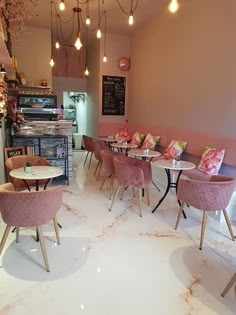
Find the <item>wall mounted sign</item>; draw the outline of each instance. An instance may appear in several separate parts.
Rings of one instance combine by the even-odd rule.
[[[120,59],[119,57],[117,64],[118,62],[118,66],[121,71],[128,71],[130,68],[130,59],[126,57],[121,57]]]
[[[125,97],[126,79],[125,77],[115,76],[108,76],[104,75],[103,77],[102,88],[102,115],[124,115],[125,113]]]
[[[5,160],[11,157],[21,155],[25,155],[25,147],[23,146],[18,146],[14,147],[8,147],[4,148],[4,152]]]

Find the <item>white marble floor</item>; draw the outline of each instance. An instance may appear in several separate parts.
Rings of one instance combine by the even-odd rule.
[[[9,238],[0,260],[0,315],[78,314],[91,315],[198,315],[211,315],[215,314],[226,315],[236,315],[236,285],[229,292],[224,299],[220,295],[226,284],[236,270],[236,243],[230,240],[228,231],[224,223],[220,224],[210,217],[208,221],[203,250],[198,249],[200,229],[201,212],[190,208],[186,210],[188,220],[181,219],[178,231],[173,230],[178,208],[174,192],[170,193],[168,197],[154,214],[150,212],[159,199],[165,187],[165,175],[154,170],[154,175],[161,189],[159,193],[152,184],[151,191],[152,207],[144,205],[142,219],[138,215],[136,201],[132,196],[132,191],[126,190],[123,201],[115,202],[113,210],[109,213],[108,184],[103,191],[99,191],[101,180],[96,181],[93,175],[95,162],[90,170],[83,168],[84,152],[74,152],[74,179],[69,186],[64,186],[63,205],[59,213],[58,218],[63,227],[60,231],[62,245],[56,246],[54,233],[52,224],[43,227],[51,270],[48,274],[44,269],[39,244],[35,242],[33,229],[22,229],[20,235],[20,243],[16,245],[13,232]],[[1,219],[0,226],[1,237],[5,226]],[[236,223],[234,229],[236,234]]]

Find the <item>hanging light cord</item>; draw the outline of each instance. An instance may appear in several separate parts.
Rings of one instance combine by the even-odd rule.
[[[122,11],[124,13],[127,15],[130,15],[130,12],[134,13],[136,10],[138,6],[138,1],[140,0],[136,0],[136,3],[133,9],[133,0],[131,0],[131,8],[129,12],[126,12],[123,8],[119,1],[120,0],[116,0],[119,7]]]

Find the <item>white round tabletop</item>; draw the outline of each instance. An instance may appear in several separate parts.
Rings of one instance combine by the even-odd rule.
[[[63,174],[63,169],[59,168],[60,167],[46,166],[32,166],[32,172],[28,173],[29,172],[25,172],[24,167],[12,170],[9,174],[11,176],[15,178],[26,180],[36,180],[54,178],[60,176]]]
[[[173,170],[188,170],[193,169],[197,166],[193,163],[188,161],[185,161],[181,160],[177,162],[177,160],[174,165],[172,161],[173,160],[161,159],[163,160],[158,160],[154,162],[152,162],[152,165],[158,167]]]
[[[137,157],[144,157],[149,158],[147,157],[151,158],[160,156],[161,154],[160,152],[152,150],[149,149],[148,151],[144,149],[131,149],[128,154],[129,155],[131,155]]]
[[[137,148],[138,146],[139,145],[133,144],[126,143],[128,144],[120,143],[112,143],[111,146],[114,147],[122,149],[126,149]]]

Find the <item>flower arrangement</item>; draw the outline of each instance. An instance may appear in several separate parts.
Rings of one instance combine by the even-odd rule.
[[[5,123],[6,127],[10,128],[13,127],[18,130],[21,126],[24,120],[24,117],[21,111],[16,108],[16,99],[14,98],[10,98],[12,99],[7,100],[6,106],[5,119]]]

